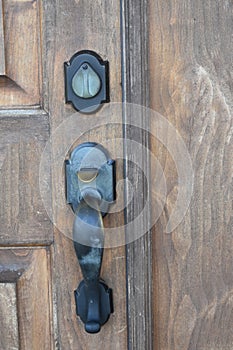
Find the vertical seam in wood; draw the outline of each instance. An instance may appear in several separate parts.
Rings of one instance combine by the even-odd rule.
[[[131,137],[131,129],[127,128],[126,123],[130,123],[130,115],[127,114],[126,104],[131,103],[140,104],[148,108],[150,103],[149,92],[149,76],[148,63],[149,59],[148,40],[149,31],[147,23],[147,0],[141,1],[121,0],[121,29],[122,51],[122,84],[123,106],[123,134],[124,140]],[[126,280],[127,296],[128,337],[128,349],[139,349],[143,348],[148,349],[153,349],[152,340],[152,312],[151,308],[152,298],[152,272],[150,218],[149,212],[144,224],[148,228],[148,233],[142,238],[136,242],[131,243],[126,246],[126,270],[127,276]],[[143,292],[135,296],[134,291],[135,286],[142,281],[142,277],[135,271],[137,259],[137,247],[139,244],[144,245],[142,260],[146,261],[143,267]],[[144,338],[139,340],[141,332],[133,314],[138,313],[134,306],[140,303],[144,305],[143,315],[140,316],[144,318]],[[144,130],[150,121],[142,118],[141,122],[140,141],[148,150],[150,146],[150,142],[149,135]],[[127,164],[127,155],[129,151],[126,141],[124,144],[124,178],[129,177],[131,170]],[[134,201],[125,210],[125,224],[132,220],[132,213],[134,213]],[[141,36],[139,52],[137,52],[137,43],[133,41],[131,37],[135,28],[138,28]],[[136,81],[136,92],[131,90],[131,82],[136,73],[136,69],[140,69],[140,81]],[[146,166],[150,175],[150,163],[149,152],[146,152],[145,157]],[[142,191],[146,194],[145,184],[142,182],[137,189]],[[127,189],[125,189],[125,203],[128,203],[127,198]],[[139,15],[141,21],[136,21]],[[149,186],[149,179],[147,179]]]
[[[42,19],[43,13],[42,9],[43,7],[41,1],[41,0],[38,1],[37,10],[37,29],[38,36],[37,34],[38,46],[38,65],[39,65],[38,69],[38,73],[39,93],[39,103],[41,107],[42,109],[43,107],[43,86],[42,81],[43,71],[42,60],[43,62],[42,51],[43,53],[42,46]]]
[[[53,309],[53,294],[52,275],[52,252],[53,246],[51,245],[52,246],[46,248],[47,261],[48,281],[48,295],[49,305],[50,311],[49,309],[50,327],[50,342],[51,350],[53,350],[55,345],[55,341],[54,343],[55,338],[54,336],[57,328],[57,324],[55,323],[55,319]]]
[[[22,338],[20,332],[21,334],[20,329],[20,320],[18,316],[19,314],[19,299],[18,294],[19,296],[18,284],[18,280],[17,278],[16,285],[16,303],[17,317],[18,335],[18,340],[19,350],[22,348],[21,340]]]

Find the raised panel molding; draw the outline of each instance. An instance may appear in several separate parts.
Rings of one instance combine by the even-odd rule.
[[[15,110],[15,114],[11,111],[0,111],[0,191],[1,195],[0,208],[0,246],[11,245],[40,244],[38,245],[50,244],[53,240],[52,226],[43,204],[40,193],[39,182],[39,172],[41,156],[46,143],[49,138],[49,126],[48,115],[44,113],[40,110],[36,111],[22,110],[24,111]]]
[[[50,278],[50,258],[49,248],[38,248],[27,249],[23,248],[11,249],[4,249],[0,250],[0,303],[1,319],[0,323],[1,329],[1,334],[0,341],[1,349],[20,349],[25,350],[29,349],[38,350],[49,350],[53,349],[52,332],[52,304]],[[4,316],[1,315],[5,308]]]
[[[14,350],[19,349],[18,329],[17,306],[16,287],[15,283],[0,283],[0,316],[1,314],[0,321],[0,349],[7,349]]]
[[[129,349],[142,349],[153,350],[152,306],[152,238],[150,229],[151,223],[150,213],[149,211],[144,214],[140,224],[141,233],[146,227],[147,233],[126,246],[127,270],[127,288],[128,296],[127,300],[128,316],[128,339]],[[150,103],[149,90],[149,76],[148,59],[149,45],[148,38],[149,34],[148,15],[148,0],[121,0],[122,23],[123,55],[122,65],[123,77],[123,98],[126,102],[143,106],[148,107]],[[126,125],[131,125],[125,128],[124,157],[125,161],[125,176],[134,186],[134,192],[133,199],[129,201],[129,191],[126,190],[126,203],[129,203],[125,211],[125,216],[126,222],[132,222],[143,209],[145,205],[144,199],[150,202],[150,179],[148,174],[150,173],[150,155],[149,153],[150,137],[146,131],[150,125],[150,121],[148,117],[142,110],[140,122],[140,128],[132,127],[135,116],[130,112],[130,108],[126,107],[123,114],[123,119]],[[141,144],[144,148],[138,156],[137,160],[147,171],[147,178],[142,176],[136,167],[127,164],[133,146],[127,141],[132,139]],[[126,229],[126,236],[133,234]],[[135,226],[135,232],[138,232],[139,228]]]
[[[0,0],[0,106],[4,108],[9,107],[14,107],[33,106],[41,104],[40,90],[41,80],[40,27],[40,1],[10,0]]]

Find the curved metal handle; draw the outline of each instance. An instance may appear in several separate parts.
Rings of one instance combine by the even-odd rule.
[[[109,159],[106,151],[99,145],[91,143],[86,143],[79,146],[72,152],[70,160],[66,164],[67,188],[67,201],[71,204],[75,214],[73,229],[74,248],[80,265],[83,276],[83,280],[79,285],[75,293],[76,311],[85,325],[85,330],[90,333],[97,333],[108,319],[113,310],[112,295],[112,291],[100,277],[101,267],[104,248],[104,230],[102,217],[107,213],[109,202],[114,200],[114,190],[115,186],[114,177],[114,161]]]
[[[75,250],[82,272],[86,284],[92,284],[99,280],[102,261],[104,241],[104,232],[102,216],[100,211],[99,204],[101,197],[98,192],[88,188],[83,195],[83,198],[78,206],[75,214],[75,218],[73,226],[73,237]],[[81,242],[85,243],[85,245],[77,242]]]
[[[107,320],[111,312],[111,303],[110,298],[111,296],[106,285],[103,286],[103,282],[100,282],[100,274],[103,254],[104,238],[104,232],[102,216],[99,206],[101,198],[100,194],[95,190],[90,188],[85,190],[85,192],[75,214],[75,218],[73,228],[73,236],[75,249],[83,275],[84,280],[81,284],[76,292],[76,298],[77,310],[79,315],[85,324],[85,330],[90,333],[95,333],[99,331],[101,327]],[[101,302],[105,298],[104,307]],[[85,243],[85,245],[77,242],[81,241]],[[82,307],[86,304],[85,308]],[[81,309],[79,306],[81,303]]]

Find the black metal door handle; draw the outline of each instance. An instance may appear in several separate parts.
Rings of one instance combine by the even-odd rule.
[[[76,148],[72,153],[70,158],[66,163],[67,201],[72,207],[75,213],[75,217],[73,227],[73,237],[75,250],[81,269],[84,278],[75,292],[76,311],[85,325],[85,330],[90,333],[97,333],[105,322],[106,323],[110,315],[113,311],[112,291],[100,277],[104,245],[104,230],[102,217],[107,214],[109,204],[115,200],[115,186],[114,161],[110,159],[106,150],[100,145],[93,143],[84,143]]]

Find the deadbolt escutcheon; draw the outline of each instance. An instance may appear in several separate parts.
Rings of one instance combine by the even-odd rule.
[[[67,103],[71,103],[76,110],[85,113],[95,113],[103,103],[109,102],[109,68],[108,61],[103,61],[97,53],[86,49],[85,51],[81,51],[73,55],[69,62],[64,62],[65,76],[65,97]]]

